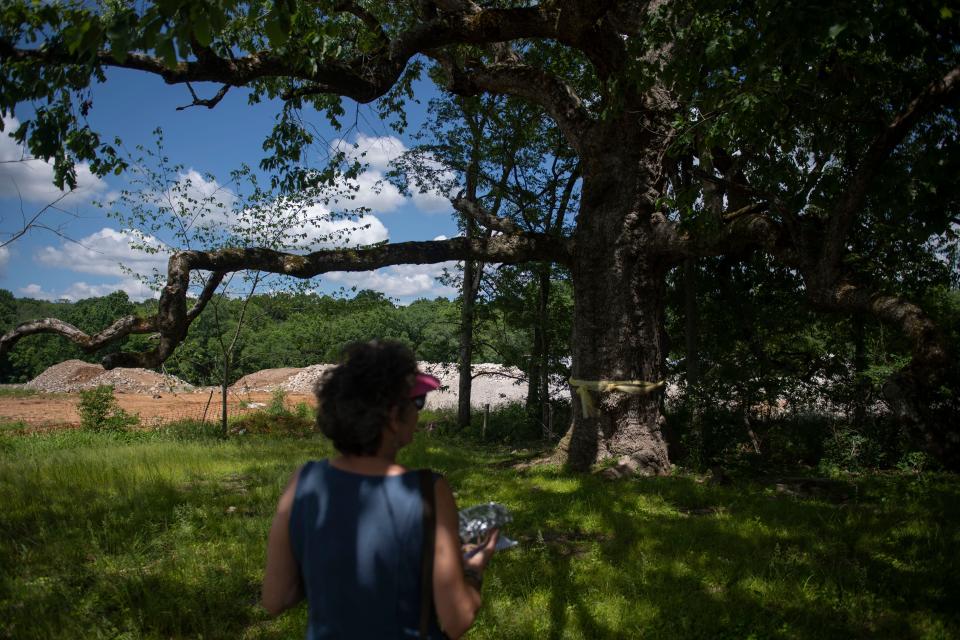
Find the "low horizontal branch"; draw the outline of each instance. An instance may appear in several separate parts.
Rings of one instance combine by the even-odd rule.
[[[437,241],[407,242],[351,249],[332,249],[301,255],[261,248],[231,248],[214,251],[185,251],[174,254],[168,261],[168,280],[161,293],[157,315],[149,318],[125,317],[94,336],[58,319],[46,318],[21,325],[0,339],[0,356],[10,350],[21,337],[42,333],[63,335],[89,353],[129,334],[155,332],[159,334],[158,347],[145,352],[123,352],[110,354],[103,359],[104,368],[125,367],[155,368],[164,362],[185,339],[190,325],[199,315],[227,273],[251,270],[306,279],[334,271],[366,271],[399,264],[434,264],[454,260],[480,259],[489,262],[514,263],[533,261],[568,262],[571,253],[569,240],[539,234],[527,233],[522,235],[502,236],[470,240],[459,238]],[[191,272],[199,270],[212,272],[195,304],[188,310],[188,295]]]
[[[131,315],[121,318],[105,329],[91,336],[70,323],[54,318],[47,318],[26,322],[12,329],[0,338],[0,356],[9,352],[19,340],[30,335],[43,334],[43,333],[61,335],[80,347],[85,352],[92,353],[113,342],[132,334],[152,333],[157,331],[156,317],[143,318]]]

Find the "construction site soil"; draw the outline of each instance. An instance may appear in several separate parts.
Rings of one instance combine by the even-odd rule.
[[[0,395],[0,420],[10,422],[20,421],[31,427],[39,427],[80,424],[77,408],[81,391],[104,385],[113,385],[118,405],[131,414],[138,414],[145,427],[181,419],[216,419],[220,412],[221,392],[218,387],[196,387],[175,377],[144,369],[115,369],[108,371],[99,365],[77,360],[69,360],[50,367],[31,381],[21,385],[0,385],[0,388],[25,390],[26,394],[10,393]],[[284,391],[286,405],[291,408],[302,402],[314,407],[313,389],[320,377],[331,365],[319,364],[304,368],[267,369],[244,376],[227,389],[228,414],[235,415],[261,409],[270,402],[277,390]],[[527,386],[521,383],[521,371],[492,364],[478,364],[473,367],[471,404],[478,408],[523,401]],[[427,409],[449,409],[457,406],[458,375],[453,365],[422,362],[420,368],[437,376],[441,381],[441,389],[428,396]]]

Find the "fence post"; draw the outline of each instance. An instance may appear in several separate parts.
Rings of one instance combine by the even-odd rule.
[[[545,408],[546,408],[547,421],[545,426],[546,430],[546,440],[548,441],[552,440],[553,436],[553,417],[552,406],[548,400]]]

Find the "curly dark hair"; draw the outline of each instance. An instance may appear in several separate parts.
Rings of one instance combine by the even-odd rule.
[[[409,395],[414,383],[417,364],[412,351],[401,343],[388,340],[374,340],[369,342],[348,344],[342,352],[340,364],[324,373],[314,390],[318,402],[317,423],[320,430],[330,439],[337,450],[345,454],[370,456],[376,453],[381,443],[383,427],[387,424],[391,408],[410,402]]]

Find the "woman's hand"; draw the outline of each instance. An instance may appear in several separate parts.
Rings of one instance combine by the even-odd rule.
[[[496,546],[499,538],[499,529],[493,529],[485,543],[478,545],[463,545],[462,550],[464,556],[464,560],[463,564],[465,569],[470,569],[482,574],[496,550]]]

